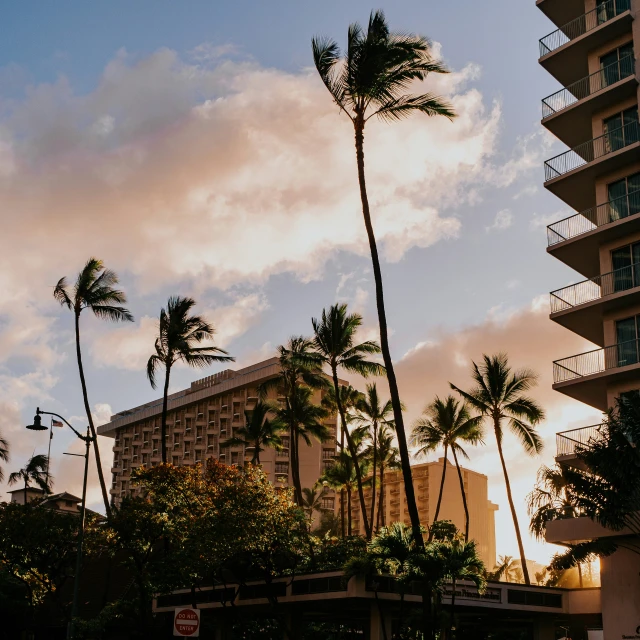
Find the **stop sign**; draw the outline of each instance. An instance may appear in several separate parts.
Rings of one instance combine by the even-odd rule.
[[[199,637],[200,619],[200,612],[198,609],[188,608],[180,608],[175,609],[174,620],[174,636],[187,637]]]

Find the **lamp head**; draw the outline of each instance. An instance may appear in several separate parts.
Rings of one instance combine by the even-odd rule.
[[[48,427],[42,425],[42,419],[39,411],[34,417],[32,425],[27,425],[26,428],[30,430],[39,431],[48,430]]]

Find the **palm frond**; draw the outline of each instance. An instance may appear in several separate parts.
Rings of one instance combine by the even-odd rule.
[[[67,282],[66,277],[62,277],[55,286],[53,294],[54,298],[63,306],[67,306],[70,310],[72,307],[72,302],[66,290],[67,286]]]
[[[431,117],[436,116],[443,116],[451,120],[456,116],[450,103],[438,96],[431,94],[421,94],[423,95],[411,96],[402,95],[397,98],[389,100],[378,109],[370,114],[368,118],[376,116],[383,120],[390,121],[400,120],[411,115],[415,112],[419,112]]]

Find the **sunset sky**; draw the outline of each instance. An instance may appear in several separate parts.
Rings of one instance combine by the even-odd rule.
[[[34,451],[46,453],[48,434],[24,431],[37,406],[69,417],[78,428],[86,426],[73,349],[72,317],[52,298],[52,288],[62,275],[73,278],[91,254],[119,273],[137,322],[115,327],[84,315],[82,332],[91,403],[100,423],[115,412],[156,398],[145,377],[144,365],[153,347],[155,317],[170,294],[192,295],[217,328],[217,342],[245,365],[270,356],[289,335],[311,332],[311,318],[338,299],[364,315],[366,336],[377,338],[373,284],[359,201],[351,125],[335,108],[312,67],[310,40],[316,34],[333,36],[343,45],[349,22],[366,21],[372,6],[359,0],[314,3],[289,0],[218,2],[41,0],[0,5],[0,204],[3,222],[0,242],[0,431],[11,443],[11,460],[4,473],[18,469]],[[598,412],[551,391],[551,360],[586,350],[588,344],[548,321],[548,292],[579,278],[546,254],[545,225],[570,213],[542,188],[542,162],[562,148],[540,127],[540,99],[559,88],[537,65],[537,40],[553,29],[531,0],[433,2],[396,0],[384,8],[392,28],[427,34],[453,73],[428,80],[425,87],[449,97],[459,116],[453,123],[417,116],[398,124],[369,123],[365,149],[372,210],[382,253],[392,350],[409,423],[435,395],[448,393],[448,381],[467,386],[470,360],[486,352],[507,351],[514,366],[532,366],[541,376],[535,394],[549,416],[541,428],[547,447],[542,457],[531,460],[509,436],[506,447],[523,530],[528,526],[524,501],[540,464],[554,462],[555,432],[599,422]],[[487,446],[471,452],[470,467],[489,475],[491,499],[501,505],[497,517],[498,554],[518,555],[496,451],[488,434]],[[55,433],[52,464],[56,490],[79,492],[83,461],[60,454],[81,449],[67,429]],[[545,562],[554,550],[525,536],[528,557]],[[174,390],[219,369],[202,372],[177,370]],[[111,464],[111,440],[101,439],[106,470]],[[91,506],[100,506],[95,482],[90,493]]]

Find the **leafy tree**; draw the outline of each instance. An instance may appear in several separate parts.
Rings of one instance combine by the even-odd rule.
[[[330,306],[328,311],[324,308],[320,320],[313,318],[312,323],[315,336],[314,345],[322,360],[330,369],[334,387],[334,395],[341,424],[341,428],[353,461],[364,528],[367,539],[371,538],[372,529],[368,518],[363,488],[363,476],[353,440],[347,426],[347,414],[340,397],[338,373],[339,368],[365,377],[383,374],[384,368],[380,364],[366,359],[380,352],[378,344],[370,340],[357,344],[356,333],[362,322],[362,317],[357,314],[348,314],[346,303]]]
[[[271,448],[282,451],[283,446],[281,435],[282,431],[286,429],[286,425],[276,420],[267,417],[277,410],[271,405],[259,400],[251,410],[245,410],[245,425],[235,429],[238,435],[222,442],[220,448],[239,445],[252,448],[253,452],[251,464],[260,465],[260,453],[266,448]]]
[[[544,411],[537,403],[525,394],[536,384],[537,375],[529,369],[524,369],[513,371],[509,365],[507,355],[502,353],[492,356],[484,355],[481,365],[472,362],[472,377],[477,386],[466,393],[451,383],[451,388],[458,392],[481,416],[492,424],[504,477],[507,495],[516,534],[525,583],[530,584],[524,549],[502,447],[504,422],[506,422],[512,433],[518,437],[526,453],[533,455],[542,452],[543,444],[536,430],[536,426],[544,419]]]
[[[165,373],[161,427],[161,448],[162,462],[167,463],[166,442],[166,425],[169,387],[171,370],[175,362],[181,362],[193,368],[204,368],[216,362],[234,361],[235,358],[228,356],[227,352],[210,344],[203,346],[203,342],[213,339],[214,327],[200,316],[190,314],[196,303],[192,298],[173,296],[168,299],[167,307],[161,309],[159,320],[159,334],[155,342],[155,352],[147,361],[147,376],[153,389],[156,388],[157,368],[164,367]]]
[[[445,101],[432,94],[412,95],[406,92],[414,82],[424,80],[429,73],[447,73],[445,66],[432,57],[430,41],[420,36],[391,32],[382,11],[371,12],[366,33],[357,22],[349,26],[347,50],[343,58],[335,40],[315,37],[312,42],[313,55],[316,68],[331,96],[342,112],[348,116],[354,126],[357,167],[363,215],[371,254],[375,285],[382,354],[387,373],[396,426],[407,500],[407,507],[416,539],[419,535],[420,525],[412,478],[400,398],[388,341],[388,332],[381,270],[376,240],[371,218],[365,175],[364,154],[364,132],[367,121],[374,116],[389,122],[401,119],[417,112],[430,116],[455,117],[452,109]]]
[[[434,515],[434,522],[438,520],[446,476],[448,451],[452,453],[458,476],[465,515],[465,541],[469,538],[469,513],[461,470],[458,460],[458,455],[468,460],[468,455],[461,444],[477,445],[482,443],[481,416],[472,416],[466,402],[458,402],[453,396],[448,396],[444,401],[437,397],[434,401],[425,408],[424,415],[415,422],[411,441],[413,445],[419,447],[416,455],[425,455],[442,446],[444,450],[444,462],[438,498]]]
[[[30,483],[33,482],[46,493],[50,493],[53,479],[47,472],[49,461],[47,456],[42,454],[38,454],[32,456],[27,462],[25,466],[19,470],[10,474],[8,480],[8,485],[13,485],[21,481],[24,485],[24,504],[27,504],[27,493]]]
[[[54,298],[62,305],[73,311],[74,317],[76,354],[85,410],[93,442],[93,447],[102,495],[107,516],[111,514],[109,499],[103,473],[96,431],[90,406],[82,359],[80,336],[80,317],[83,310],[90,309],[97,318],[114,322],[131,321],[135,320],[131,313],[121,305],[126,304],[126,295],[115,287],[119,281],[117,274],[113,271],[105,268],[102,261],[92,257],[88,261],[78,276],[71,290],[65,277],[61,278],[54,289]]]

